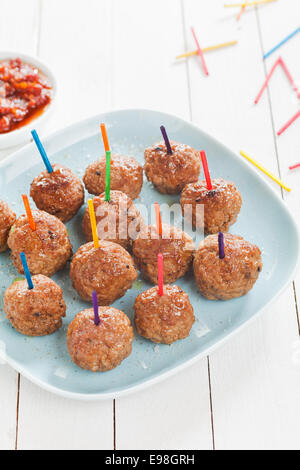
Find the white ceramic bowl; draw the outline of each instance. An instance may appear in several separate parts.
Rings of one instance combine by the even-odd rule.
[[[30,141],[31,137],[30,129],[34,128],[39,130],[53,109],[55,103],[57,91],[57,82],[55,76],[46,64],[36,57],[14,51],[0,51],[0,61],[8,59],[20,58],[23,61],[37,67],[48,79],[52,87],[53,92],[51,102],[45,109],[41,115],[31,121],[31,122],[20,128],[12,131],[8,133],[0,134],[0,149],[4,149],[13,146]]]

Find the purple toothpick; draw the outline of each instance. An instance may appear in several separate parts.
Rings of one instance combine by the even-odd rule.
[[[219,252],[219,257],[220,259],[224,259],[225,258],[224,243],[224,236],[222,232],[221,231],[218,235]]]
[[[160,129],[162,133],[165,143],[167,149],[167,153],[168,155],[172,155],[172,150],[168,136],[164,126],[161,126]]]
[[[100,323],[99,313],[98,306],[97,294],[96,291],[93,291],[92,296],[93,300],[94,314],[94,321],[96,326],[98,326]]]

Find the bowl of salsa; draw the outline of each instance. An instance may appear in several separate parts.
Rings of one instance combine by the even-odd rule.
[[[7,52],[0,52],[0,149],[6,148],[23,143],[30,140],[31,136],[30,131],[33,127],[39,129],[53,107],[56,93],[56,81],[54,75],[46,64],[34,57],[22,54]]]

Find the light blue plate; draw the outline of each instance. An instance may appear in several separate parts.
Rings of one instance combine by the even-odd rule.
[[[264,267],[257,283],[247,296],[226,302],[205,300],[197,291],[192,274],[177,282],[189,295],[194,307],[196,320],[189,337],[170,346],[156,345],[137,336],[134,342],[132,355],[113,371],[95,374],[78,368],[70,361],[66,345],[66,331],[70,322],[78,312],[90,306],[81,301],[71,285],[67,269],[53,277],[63,289],[67,307],[67,317],[61,330],[55,334],[44,338],[28,338],[17,333],[6,319],[3,310],[3,293],[18,275],[10,260],[9,252],[0,255],[0,290],[1,294],[0,317],[0,354],[6,357],[7,362],[35,383],[48,390],[69,397],[83,399],[101,399],[115,397],[143,388],[174,373],[205,355],[248,322],[285,289],[295,274],[299,257],[299,237],[297,227],[291,215],[279,197],[249,164],[191,124],[175,117],[157,112],[142,110],[127,110],[104,114],[74,125],[57,133],[44,141],[51,161],[64,164],[82,177],[87,166],[104,152],[99,132],[99,122],[107,123],[110,141],[113,151],[131,155],[143,164],[143,149],[161,138],[159,127],[164,124],[170,137],[207,152],[212,177],[221,177],[234,181],[241,191],[243,199],[243,206],[237,223],[232,227],[231,232],[242,236],[258,245],[262,249]],[[23,212],[21,193],[29,193],[30,182],[44,167],[34,145],[30,144],[0,164],[0,198],[7,200],[19,216]],[[114,304],[132,319],[134,302],[137,295],[150,286],[140,279],[125,296]],[[145,181],[141,196],[136,202],[150,205],[156,201],[169,204],[174,201],[179,201],[179,197],[162,196]],[[75,252],[84,241],[81,229],[83,208],[79,215],[67,225]]]

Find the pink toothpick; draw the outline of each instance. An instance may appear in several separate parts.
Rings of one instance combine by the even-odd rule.
[[[300,111],[299,111],[282,127],[277,133],[278,137],[279,136],[295,122],[300,116]]]
[[[201,48],[194,29],[192,26],[191,29],[197,48],[197,51],[202,63],[203,68],[204,72],[208,77],[209,73],[205,62],[204,55]]]
[[[258,95],[255,100],[255,104],[257,104],[259,101],[264,91],[267,87],[270,80],[276,68],[281,62],[280,63],[280,58],[278,58],[271,69]]]
[[[300,92],[294,80],[285,63],[281,57],[280,56],[279,60],[282,67],[290,82],[293,88],[293,89],[296,93],[298,98],[300,99]]]
[[[288,167],[290,168],[288,169],[293,170],[300,167],[300,163],[296,163],[298,164],[295,164],[291,166]]]

